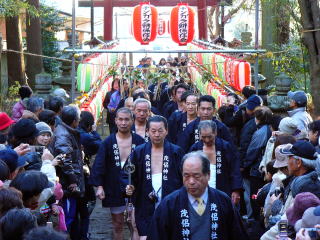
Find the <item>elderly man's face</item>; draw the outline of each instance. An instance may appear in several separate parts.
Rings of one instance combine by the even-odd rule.
[[[130,114],[125,112],[119,112],[116,117],[115,120],[115,122],[117,126],[119,132],[124,133],[130,132],[131,128],[133,124],[133,119],[132,119]]]
[[[144,102],[136,104],[134,111],[134,113],[135,117],[138,122],[145,122],[149,116],[150,114],[150,110],[148,104]]]
[[[216,134],[217,133],[213,132],[211,128],[203,128],[202,130],[201,128],[200,134],[200,138],[204,144],[205,145],[209,147],[213,146],[215,144],[215,140]]]
[[[159,144],[163,143],[165,138],[167,135],[167,131],[163,122],[151,122],[149,127],[148,132],[150,139],[153,144]]]
[[[200,197],[204,192],[208,185],[208,182],[210,178],[210,174],[203,174],[202,169],[202,160],[196,157],[191,157],[187,159],[186,159],[183,165],[183,183],[187,190],[187,192],[196,198]]]
[[[297,173],[299,170],[301,166],[301,160],[297,159],[295,158],[297,157],[291,156],[290,155],[288,162],[288,171],[290,176],[298,176]]]

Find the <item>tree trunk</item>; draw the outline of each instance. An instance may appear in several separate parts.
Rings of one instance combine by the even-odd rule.
[[[40,18],[38,17],[31,16],[27,13],[26,21],[27,47],[28,52],[36,54],[42,55],[41,29]],[[34,87],[35,79],[35,75],[41,72],[43,68],[43,64],[42,57],[30,56],[29,54],[27,57],[27,68],[26,66],[27,75],[29,79],[29,83],[31,87]],[[39,7],[39,0],[28,0],[28,3],[38,9]]]
[[[24,54],[20,53],[7,52],[8,77],[8,86],[13,85],[17,80],[21,85],[27,84],[25,76],[25,71]],[[20,22],[19,17],[6,17],[6,33],[7,49],[14,50],[19,52],[23,51],[22,39]]]
[[[314,115],[319,117],[320,113],[320,54],[320,13],[319,2],[314,0],[299,0],[300,11],[301,13],[301,18],[303,29],[303,42],[307,48],[309,52],[310,63],[311,91],[312,96],[314,105]]]

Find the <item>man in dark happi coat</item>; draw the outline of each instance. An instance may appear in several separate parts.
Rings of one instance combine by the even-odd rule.
[[[135,118],[134,123],[131,128],[132,132],[137,134],[143,138],[145,139],[145,143],[149,141],[149,139],[146,128],[147,121],[151,114],[151,104],[149,100],[143,98],[139,98],[134,101],[133,107],[133,111]]]
[[[174,101],[171,101],[167,103],[163,110],[163,116],[167,119],[169,119],[170,115],[177,111],[184,111],[184,105],[181,99],[182,94],[188,90],[188,86],[187,85],[182,83],[183,84],[178,84],[174,89]]]
[[[206,155],[210,162],[210,173],[209,186],[224,192],[231,197],[233,203],[238,204],[240,200],[240,194],[243,189],[243,182],[240,170],[240,162],[239,157],[237,151],[234,146],[220,138],[216,137],[216,130],[217,128],[216,123],[210,120],[200,121],[198,128],[200,136],[200,141],[196,143],[190,148],[190,152],[197,151],[203,151],[205,155]]]
[[[145,239],[149,231],[149,226],[154,212],[163,197],[178,189],[182,186],[181,163],[183,152],[181,148],[165,140],[167,133],[167,122],[165,118],[161,116],[155,116],[148,119],[147,127],[150,138],[150,142],[144,144],[136,148],[131,157],[131,161],[135,166],[135,171],[132,176],[133,185],[127,186],[126,190],[129,197],[134,191],[135,220],[141,239]]]
[[[223,123],[219,121],[214,117],[215,107],[215,100],[212,96],[206,95],[200,97],[199,102],[199,117],[197,118],[187,126],[180,138],[178,139],[177,144],[179,146],[186,152],[188,152],[188,151],[193,144],[199,141],[199,137],[198,126],[200,121],[207,120],[211,120],[215,122],[217,126],[217,136],[220,138],[224,139],[226,141],[231,142],[232,140],[231,135],[229,130]]]
[[[193,152],[184,156],[183,161],[183,181],[184,187],[172,193],[163,199],[159,206],[156,210],[151,223],[150,232],[147,239],[150,240],[210,240],[214,239],[229,240],[245,240],[249,239],[242,225],[240,217],[236,209],[235,210],[230,198],[225,193],[207,186],[210,176],[210,162],[204,154],[200,152]]]
[[[185,104],[185,112],[182,112],[178,111],[173,113],[168,120],[169,131],[168,136],[169,141],[175,144],[176,144],[177,140],[177,139],[181,138],[182,135],[184,130],[186,129],[187,125],[197,118],[197,104],[198,96],[194,93],[188,91],[184,93],[183,93],[181,97],[181,101]]]
[[[130,130],[133,123],[133,115],[129,108],[122,108],[117,111],[115,121],[118,131],[117,133],[112,134],[103,141],[100,147],[91,171],[90,182],[92,185],[97,186],[97,190],[96,194],[98,198],[102,200],[103,207],[109,207],[110,209],[113,221],[114,239],[122,239],[122,235],[124,222],[125,200],[125,187],[128,183],[126,174],[123,169],[124,166],[132,151],[139,145],[144,143],[144,139],[138,135],[130,132]]]

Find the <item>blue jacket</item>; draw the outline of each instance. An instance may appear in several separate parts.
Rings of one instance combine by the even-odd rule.
[[[100,135],[95,131],[93,131],[89,133],[84,130],[85,129],[79,128],[80,136],[80,142],[84,149],[84,152],[86,156],[90,157],[94,155],[98,152],[99,147],[102,142]]]
[[[170,194],[164,199],[156,210],[151,223],[150,230],[147,240],[200,240],[198,239],[193,239],[190,235],[189,207],[188,204],[189,201],[187,192],[185,187],[182,188]],[[218,190],[212,188],[208,188],[208,204],[210,204],[210,219],[211,231],[210,236],[207,236],[204,240],[220,239],[223,240],[247,240],[249,238],[243,226],[238,212],[234,208],[230,198],[224,193]]]
[[[103,207],[117,207],[125,205],[125,187],[127,184],[127,177],[125,173],[121,168],[119,156],[120,157],[119,151],[115,134],[112,134],[104,140],[100,146],[99,150],[93,165],[89,181],[90,184],[96,186],[103,186],[105,193],[105,198],[102,202]],[[138,134],[132,134],[132,151],[137,146],[145,142]]]
[[[200,136],[198,130],[198,126],[200,122],[200,118],[199,117],[196,119],[188,125],[181,136],[177,141],[177,145],[179,146],[186,152],[189,150],[192,145],[200,140]],[[222,123],[215,118],[211,119],[216,123],[217,127],[217,137],[221,138],[228,142],[232,142],[232,138],[228,128]]]
[[[216,138],[215,142],[216,154],[217,158],[216,167],[216,188],[221,191],[225,192],[229,197],[233,191],[243,189],[243,180],[240,171],[240,163],[237,151],[234,146],[220,138]],[[199,141],[190,148],[189,152],[194,151],[203,150],[203,142]],[[218,158],[220,154],[221,158],[221,163],[219,166]]]
[[[258,128],[254,133],[249,144],[243,166],[246,170],[250,170],[250,176],[259,177],[263,178],[259,170],[259,166],[261,161],[264,154],[265,148],[269,139],[271,136],[271,130],[269,126],[270,125],[264,125],[262,126],[258,126]]]
[[[173,113],[172,113],[169,119],[168,120],[168,124],[169,130],[168,137],[169,141],[175,144],[177,143],[177,140],[181,138],[184,130],[185,130],[188,124],[187,123],[187,113],[183,113],[183,112],[178,111]]]
[[[135,217],[137,228],[140,236],[145,236],[148,234],[148,230],[155,208],[155,203],[150,200],[149,195],[153,190],[151,176],[152,176],[151,169],[151,150],[152,146],[150,142],[149,142],[137,147],[133,152],[130,159],[135,166],[135,171],[132,176],[132,181],[135,188],[134,195]],[[161,197],[164,198],[164,197],[182,186],[181,161],[184,153],[181,148],[165,140],[164,146],[163,161]]]
[[[251,141],[251,139],[255,131],[257,130],[257,126],[255,122],[255,121],[254,117],[253,119],[249,120],[244,126],[241,131],[239,146],[240,165],[243,168],[247,152],[248,147]]]
[[[168,101],[170,102],[166,102],[168,103],[164,105],[163,109],[162,113],[163,111],[163,115],[166,119],[170,119],[169,118],[173,112],[174,113],[176,111],[178,111],[178,105],[177,103],[173,101]]]

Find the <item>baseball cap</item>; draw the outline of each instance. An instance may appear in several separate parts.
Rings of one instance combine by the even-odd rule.
[[[52,94],[54,96],[65,98],[69,98],[70,97],[69,94],[67,94],[66,90],[62,88],[58,88],[54,90]]]
[[[301,219],[297,221],[294,227],[297,232],[302,228],[312,228],[316,225],[320,223],[320,206],[315,206],[317,207],[311,207],[306,210],[305,211]],[[320,205],[319,203],[318,205]]]
[[[279,127],[279,131],[290,135],[294,135],[299,131],[298,128],[298,123],[293,118],[289,117],[284,117],[280,122]]]
[[[14,121],[4,112],[0,112],[0,131],[5,129],[14,123]]]
[[[18,167],[18,157],[19,157],[17,153],[13,150],[9,148],[0,151],[0,159],[7,164],[8,167],[10,171],[10,173],[14,172]]]
[[[247,109],[252,111],[253,110],[257,107],[260,106],[262,106],[263,102],[261,98],[262,97],[258,97],[260,96],[253,94],[255,95],[251,95],[247,100],[246,107]]]
[[[317,153],[315,148],[311,143],[307,141],[300,140],[293,144],[291,148],[284,148],[280,149],[280,153],[284,155],[293,156],[293,155],[311,160],[316,160],[317,158]]]
[[[295,101],[298,105],[302,106],[306,106],[307,104],[307,96],[305,92],[303,91],[289,91],[287,97]]]
[[[280,151],[280,150],[284,148],[285,149],[290,149],[292,146],[292,144],[284,144],[276,147],[275,152],[275,161],[273,167],[276,168],[280,168],[288,166],[288,162],[289,158],[288,155],[281,154]]]

